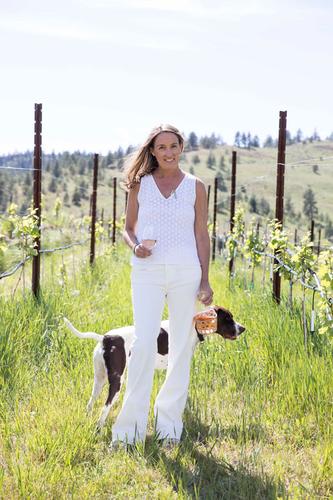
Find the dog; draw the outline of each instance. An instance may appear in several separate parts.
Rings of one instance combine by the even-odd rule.
[[[76,329],[66,317],[64,321],[67,326],[77,337],[85,339],[92,339],[98,342],[93,354],[94,374],[94,381],[92,393],[87,406],[88,413],[90,413],[94,403],[101,392],[103,387],[108,379],[109,385],[109,390],[106,402],[103,409],[98,422],[97,426],[100,430],[104,425],[111,408],[118,399],[128,359],[130,355],[130,350],[134,337],[134,326],[127,326],[114,329],[103,335],[92,332],[81,332]],[[224,308],[219,306],[213,306],[217,315],[217,324],[216,333],[229,340],[234,340],[245,331],[245,327],[235,321],[231,312]],[[157,348],[155,365],[155,369],[166,369],[168,364],[168,343],[169,319],[161,322],[160,334],[157,337]],[[193,353],[198,343],[204,341],[204,336],[198,331],[194,320],[193,324],[192,347]]]

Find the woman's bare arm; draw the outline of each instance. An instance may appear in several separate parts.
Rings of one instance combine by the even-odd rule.
[[[197,178],[196,185],[195,221],[195,226],[194,228],[198,255],[202,271],[202,275],[200,287],[200,292],[202,292],[204,298],[201,301],[206,305],[210,304],[212,301],[213,292],[209,284],[208,271],[209,273],[210,243],[207,225],[208,214],[207,207],[207,199],[205,187],[202,181]]]
[[[135,256],[143,258],[151,255],[151,251],[144,247],[145,246],[140,245],[136,237],[135,230],[137,222],[139,205],[138,204],[138,193],[140,188],[140,184],[136,184],[134,187],[129,190],[128,197],[125,222],[125,226],[123,234],[124,239],[127,245],[134,251],[135,250]]]

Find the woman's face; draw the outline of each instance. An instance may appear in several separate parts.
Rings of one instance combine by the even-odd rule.
[[[182,148],[179,142],[177,135],[171,132],[161,132],[155,139],[154,145],[151,149],[151,153],[155,156],[159,166],[162,168],[178,167],[180,154],[182,153]]]

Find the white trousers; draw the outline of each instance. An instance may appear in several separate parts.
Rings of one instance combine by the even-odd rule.
[[[199,265],[188,267],[177,265],[139,265],[133,267],[131,279],[135,334],[128,365],[127,385],[122,408],[113,427],[112,434],[113,441],[120,440],[130,443],[145,440],[157,347],[157,337],[159,333],[163,310],[166,298],[169,311],[169,347],[168,366],[165,380],[156,399],[154,407],[156,431],[160,438],[171,438],[180,439],[183,427],[182,416],[186,402],[188,390],[193,341],[192,323],[195,312],[197,294],[201,279],[201,269]]]

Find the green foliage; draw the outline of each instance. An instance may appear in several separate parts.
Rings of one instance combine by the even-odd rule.
[[[262,259],[260,252],[263,252],[265,248],[265,244],[261,239],[255,223],[253,220],[250,225],[250,228],[246,231],[244,244],[243,247],[243,253],[246,258],[250,260],[253,266],[254,267],[260,263]]]
[[[311,275],[309,273],[309,269],[313,268],[315,262],[315,258],[313,252],[313,244],[310,240],[309,234],[302,238],[299,244],[295,247],[293,255],[291,257],[291,264],[298,277],[302,278],[304,280],[311,279]]]
[[[235,215],[233,219],[234,224],[232,232],[229,236],[226,244],[228,252],[228,259],[231,260],[236,256],[237,250],[240,246],[244,238],[245,225],[244,220],[244,209],[239,208],[235,211]]]
[[[282,227],[281,223],[275,219],[268,222],[268,226],[270,230],[268,245],[268,249],[274,253],[289,267],[291,266],[291,255],[288,250],[290,245],[289,237],[286,231]],[[291,278],[290,273],[287,269],[278,263],[275,266],[275,270],[279,271],[280,275],[284,275],[288,278]]]
[[[332,345],[333,345],[333,248],[331,247],[330,249],[321,253],[318,260],[318,275],[320,280],[321,294],[319,304],[319,318],[321,326],[319,329],[319,333],[329,338]]]
[[[14,220],[15,227],[14,231],[14,235],[18,240],[18,245],[22,252],[23,257],[37,255],[36,244],[36,239],[40,233],[38,222],[39,223],[37,215],[36,216],[37,209],[29,208],[28,211],[28,215],[22,216],[15,215]]]

